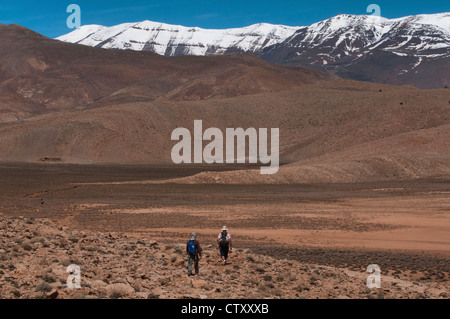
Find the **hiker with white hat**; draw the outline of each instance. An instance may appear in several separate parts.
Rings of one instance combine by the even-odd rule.
[[[220,255],[224,266],[226,264],[228,257],[228,253],[232,251],[232,247],[231,236],[228,232],[227,226],[223,226],[222,230],[219,234],[217,240],[218,247],[220,251]]]
[[[200,244],[196,239],[196,234],[194,231],[192,234],[191,232],[190,240],[187,242],[186,251],[188,255],[188,276],[192,276],[192,266],[194,263],[195,274],[198,275],[199,273],[199,261],[202,257],[202,247],[201,249]]]

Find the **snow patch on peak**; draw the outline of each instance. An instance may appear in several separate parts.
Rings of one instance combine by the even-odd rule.
[[[82,44],[90,46],[100,46],[104,48],[115,49],[149,50],[162,55],[171,55],[184,54],[197,55],[222,54],[228,49],[257,52],[267,46],[281,42],[293,34],[299,28],[265,23],[260,23],[241,28],[221,29],[204,29],[197,27],[187,27],[179,25],[173,25],[145,20],[141,22],[121,24],[113,27],[95,26],[84,26],[68,34],[56,39],[63,41]]]
[[[222,54],[232,52],[251,52],[257,54],[270,46],[280,44],[303,49],[320,48],[339,54],[353,54],[359,50],[381,48],[385,50],[393,50],[413,48],[426,54],[432,54],[424,51],[440,49],[437,54],[447,54],[445,49],[450,47],[450,12],[439,14],[424,14],[394,19],[388,19],[372,15],[358,15],[340,14],[334,17],[313,24],[309,26],[297,27],[260,23],[240,28],[218,29],[206,29],[161,23],[147,20],[142,22],[126,23],[110,27],[95,25],[87,25],[56,39],[63,41],[112,49],[126,49],[151,51],[163,55],[207,55]]]

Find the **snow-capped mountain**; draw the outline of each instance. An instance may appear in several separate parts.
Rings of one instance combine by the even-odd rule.
[[[431,15],[422,15],[390,20],[374,16],[339,15],[324,21],[319,22],[307,27],[300,28],[290,37],[281,43],[272,46],[264,51],[262,57],[284,63],[291,64],[296,61],[306,60],[310,64],[348,63],[377,50],[389,52],[399,56],[411,56],[420,60],[424,58],[441,58],[450,56],[450,13]]]
[[[142,51],[151,51],[165,56],[184,55],[204,55],[223,54],[235,52],[259,52],[265,47],[282,42],[299,28],[261,23],[242,28],[228,29],[204,29],[196,27],[187,27],[147,21],[137,23],[126,23],[111,27],[106,27],[98,25],[89,25],[83,26],[72,32],[56,39],[63,41],[110,49],[128,49]]]
[[[310,26],[300,28],[291,36],[284,41],[266,48],[258,55],[264,59],[277,64],[309,66],[334,72],[340,76],[346,78],[393,84],[412,84],[422,88],[438,88],[450,84],[450,13],[411,16],[397,19],[386,19],[381,17],[371,16],[340,15],[314,24]]]
[[[149,51],[168,56],[181,55],[208,55],[244,52],[252,53],[272,63],[299,66],[307,66],[331,71],[345,78],[371,81],[394,84],[411,84],[426,88],[441,87],[450,83],[450,13],[441,13],[390,19],[375,16],[342,14],[308,26],[299,27],[265,24],[257,24],[243,28],[215,30],[177,26],[147,21],[136,23],[130,23],[109,27],[94,25],[87,25],[57,39],[68,42],[111,49],[127,49]]]

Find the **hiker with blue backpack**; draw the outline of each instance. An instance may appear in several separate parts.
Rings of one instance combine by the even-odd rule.
[[[188,276],[193,276],[192,271],[192,266],[194,263],[195,274],[198,275],[199,271],[199,261],[202,257],[202,247],[201,249],[200,244],[196,239],[196,233],[192,232],[191,235],[190,240],[187,242],[186,251],[188,255]]]

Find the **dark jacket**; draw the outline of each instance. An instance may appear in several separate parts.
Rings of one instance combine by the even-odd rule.
[[[199,242],[196,240],[194,240],[194,244],[196,249],[196,255],[200,256],[200,257],[202,256],[201,251],[202,253],[202,249]],[[186,253],[189,254],[188,246],[189,242],[190,241],[187,241],[186,246]]]

